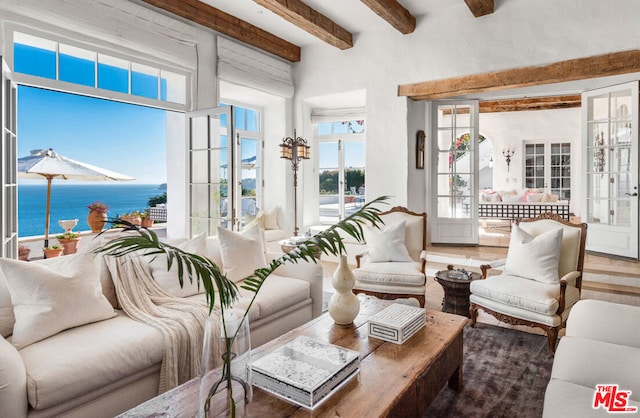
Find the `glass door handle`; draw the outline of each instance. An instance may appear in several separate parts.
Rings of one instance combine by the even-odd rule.
[[[636,192],[632,193],[625,193],[625,195],[629,196],[634,197],[638,196],[638,193]]]

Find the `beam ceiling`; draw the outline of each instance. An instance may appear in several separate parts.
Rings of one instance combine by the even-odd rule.
[[[361,0],[362,2],[396,29],[403,34],[407,34],[411,33],[415,30],[416,20],[412,14],[399,3],[395,0]]]
[[[482,101],[479,102],[479,113],[491,113],[521,111],[527,111],[548,110],[581,107],[581,95],[569,95],[542,97],[538,97],[519,99],[509,99]],[[462,107],[457,109],[458,113],[463,114],[469,112],[469,108]],[[443,114],[451,114],[451,109],[444,109]]]
[[[414,100],[430,100],[495,91],[546,84],[556,83],[640,72],[640,50],[631,50],[569,60],[546,65],[517,68],[494,72],[402,85],[398,86],[398,95],[409,97]]]
[[[350,48],[353,46],[352,34],[330,19],[299,0],[254,0],[254,2],[264,7],[283,18],[327,43],[342,50]]]
[[[473,15],[477,18],[488,14],[492,14],[494,11],[494,0],[465,0],[465,2],[471,11]]]
[[[291,62],[296,62],[300,61],[301,48],[272,34],[200,1],[196,0],[143,0],[144,2],[196,23],[273,54]]]

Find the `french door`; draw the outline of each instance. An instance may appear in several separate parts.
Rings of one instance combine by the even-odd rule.
[[[260,148],[259,141],[248,134],[244,135],[236,133],[235,124],[236,109],[233,105],[195,111],[187,113],[187,137],[189,142],[188,153],[189,229],[191,236],[200,234],[215,235],[217,226],[239,230],[247,216],[255,216],[257,212],[256,199],[259,194],[261,179],[256,173],[260,172]]]
[[[431,241],[435,243],[466,244],[478,244],[478,177],[478,101],[434,101],[432,108],[432,125],[430,161],[430,215]]]
[[[589,225],[586,246],[587,250],[638,259],[638,93],[638,82],[586,92],[582,94],[583,112],[583,161],[585,162],[584,179],[585,190],[584,219]]]
[[[18,249],[17,192],[17,87],[11,78],[11,74],[5,61],[0,55],[0,129],[2,133],[0,144],[0,164],[2,168],[0,172],[0,236],[2,240],[0,247],[0,257],[17,258]]]

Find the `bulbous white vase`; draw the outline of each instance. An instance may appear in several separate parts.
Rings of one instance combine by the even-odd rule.
[[[330,299],[328,303],[328,310],[330,315],[334,320],[336,324],[343,325],[351,324],[358,314],[360,307],[360,301],[352,291],[355,284],[355,278],[347,263],[347,259],[345,255],[341,255],[339,264],[333,275],[332,280],[333,287],[335,288],[336,292]]]

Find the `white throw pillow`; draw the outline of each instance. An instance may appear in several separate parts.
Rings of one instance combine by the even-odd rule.
[[[175,259],[170,269],[168,269],[167,258],[164,254],[144,256],[149,260],[149,269],[155,281],[166,291],[172,295],[178,297],[185,297],[205,292],[202,283],[198,284],[197,280],[193,277],[193,282],[190,281],[186,270],[183,276],[183,285],[181,288],[178,277],[178,266]],[[189,240],[181,240],[167,241],[166,243],[187,252],[202,256],[206,256],[206,236],[203,233]]]
[[[281,229],[280,228],[278,221],[278,207],[276,207],[264,213],[264,220],[263,225],[264,229],[269,230]]]
[[[99,258],[80,254],[76,256],[66,256],[62,258],[67,262],[50,265],[46,263],[33,263],[0,258],[0,266],[4,273],[14,307],[15,321],[13,332],[12,343],[18,350],[56,334],[66,329],[110,318],[115,315],[114,309],[101,291],[99,264]]]
[[[220,245],[221,255],[224,272],[228,279],[235,282],[240,281],[247,277],[252,275],[256,269],[267,267],[262,233],[258,225],[242,232],[234,232],[220,227],[216,228]]]
[[[404,220],[388,225],[380,229],[367,225],[364,228],[364,235],[367,246],[369,262],[409,262],[413,261],[410,256],[406,247],[405,243],[406,225]]]
[[[545,283],[555,284],[559,282],[559,277],[558,270],[563,231],[561,227],[541,234],[534,237],[523,230],[518,226],[514,224],[512,227],[511,236],[507,257],[504,269],[504,274],[516,276],[534,280]]]
[[[15,321],[13,307],[6,280],[1,269],[0,270],[0,336],[7,337],[12,334]]]

